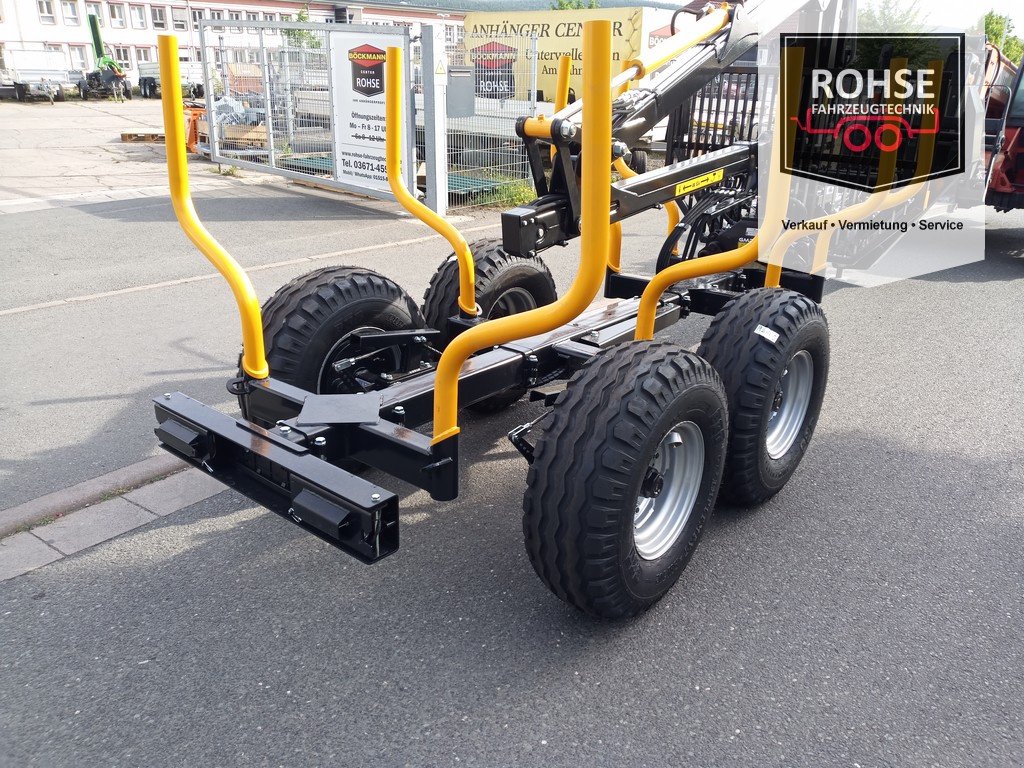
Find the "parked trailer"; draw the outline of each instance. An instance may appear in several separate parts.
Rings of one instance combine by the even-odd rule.
[[[720,492],[736,505],[757,505],[778,492],[790,480],[809,444],[823,400],[829,360],[828,329],[820,305],[824,278],[757,263],[758,239],[732,250],[672,264],[648,277],[620,271],[621,220],[672,201],[695,181],[745,194],[756,175],[756,144],[741,143],[611,183],[611,160],[702,86],[701,80],[725,67],[756,42],[757,25],[785,18],[807,0],[747,0],[745,18],[728,5],[710,7],[689,29],[612,74],[610,21],[585,23],[583,98],[547,119],[524,117],[517,122],[538,194],[537,200],[502,214],[502,238],[470,246],[452,224],[425,207],[406,189],[401,172],[403,50],[387,49],[387,177],[398,202],[449,240],[455,251],[432,278],[421,310],[393,280],[361,268],[331,266],[294,279],[260,307],[247,275],[199,223],[188,195],[180,100],[163,100],[171,193],[182,228],[232,286],[242,322],[243,342],[239,376],[228,384],[242,407],[239,420],[177,392],[155,398],[158,439],[166,449],[367,564],[397,552],[399,541],[398,496],[354,473],[367,464],[426,491],[437,501],[454,499],[459,492],[459,408],[501,411],[528,393],[548,410],[508,435],[530,465],[523,517],[527,553],[539,577],[559,598],[591,614],[611,618],[630,617],[654,604],[674,585],[692,555]],[[559,298],[540,252],[578,236],[581,240],[581,264],[568,291]],[[653,333],[694,312],[713,316],[697,354],[653,338]],[[762,238],[773,243],[788,201],[789,175],[773,174]],[[673,72],[664,90],[612,100],[617,88],[661,65]],[[165,88],[176,87],[176,40],[159,38]],[[774,141],[772,168],[779,166],[781,141]],[[684,287],[691,278],[712,278],[698,287]],[[541,159],[554,148],[550,173]],[[429,435],[415,428],[432,421]]]
[[[30,99],[45,99],[51,102],[64,101],[68,92],[73,91],[74,85],[70,80],[63,53],[50,51],[6,48],[4,52],[4,60],[8,67],[0,71],[0,97],[15,98],[20,101],[26,101]]]
[[[205,93],[203,64],[199,62],[180,62],[183,97],[195,99],[203,98]],[[160,93],[159,83],[160,79],[159,63],[146,63],[138,64],[140,94],[144,98],[160,98]]]

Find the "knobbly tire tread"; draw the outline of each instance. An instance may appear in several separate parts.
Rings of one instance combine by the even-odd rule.
[[[470,247],[474,257],[477,301],[485,316],[489,310],[488,291],[494,281],[503,275],[507,269],[529,265],[536,270],[534,277],[539,282],[541,290],[547,292],[547,296],[535,297],[540,299],[538,306],[550,303],[558,297],[552,276],[543,260],[538,257],[524,258],[510,255],[504,249],[500,237],[471,242]],[[451,254],[434,274],[424,294],[423,315],[426,325],[441,331],[440,349],[448,344],[448,319],[458,313],[459,279],[458,260]],[[471,405],[468,409],[481,413],[494,413],[503,410],[520,399],[525,393],[525,388],[514,388]]]
[[[523,528],[527,553],[537,575],[560,599],[591,615],[613,619],[627,618],[647,609],[669,591],[693,554],[714,505],[722,471],[728,426],[728,408],[720,379],[710,364],[677,345],[663,342],[624,342],[592,358],[573,377],[552,408],[552,415],[537,445],[524,496]],[[643,446],[650,445],[651,455],[661,440],[659,420],[670,419],[665,431],[678,423],[677,414],[667,411],[685,395],[690,409],[700,400],[711,404],[705,441],[705,464],[700,493],[686,527],[670,551],[651,564],[660,582],[649,594],[638,594],[627,573],[636,555],[632,535],[636,493],[646,462]]]
[[[405,309],[412,321],[411,327],[426,327],[415,303],[396,283],[377,273],[363,268],[336,266],[315,270],[290,281],[269,298],[262,308],[268,363],[273,377],[303,387],[303,383],[295,380],[298,364],[298,358],[315,334],[323,318],[316,315],[318,311],[335,312],[339,309],[365,299],[377,299],[388,300]]]
[[[820,305],[801,293],[775,288],[752,289],[727,303],[713,319],[698,348],[698,353],[713,365],[721,377],[729,398],[731,430],[720,497],[736,506],[757,506],[778,493],[796,470],[813,434],[821,408],[828,371],[828,323]],[[800,438],[780,460],[770,459],[764,444],[766,400],[774,397],[776,381],[785,365],[799,349],[793,346],[811,340],[818,348],[818,355],[813,354],[815,382]],[[779,339],[773,343],[754,332],[759,324],[779,333]]]

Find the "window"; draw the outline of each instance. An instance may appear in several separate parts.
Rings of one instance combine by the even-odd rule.
[[[193,30],[198,31],[200,21],[205,18],[205,10],[201,9],[194,9],[190,11],[192,20]]]
[[[64,49],[62,44],[44,44],[44,50],[53,53],[57,53],[64,54]]]
[[[264,13],[264,20],[268,22],[276,22],[277,19],[276,14],[270,13]],[[278,33],[277,29],[272,27],[265,29],[265,34],[269,34],[273,35]]]
[[[68,25],[79,25],[80,21],[78,0],[62,0],[61,6],[65,24]]]
[[[173,29],[176,31],[187,31],[189,22],[188,13],[185,8],[172,8],[171,13]]]
[[[151,13],[152,25],[154,30],[167,30],[166,8],[154,6],[151,9]]]
[[[450,25],[445,25],[444,32],[444,38],[446,44],[454,44],[455,40],[455,28]]]
[[[153,61],[152,54],[152,50],[150,47],[138,46],[136,48],[136,61],[140,64],[145,63],[149,63]]]
[[[229,19],[233,21],[240,21],[242,17],[241,12],[229,12]],[[233,26],[230,31],[237,32],[241,32],[242,28],[239,26]]]
[[[45,24],[55,24],[56,22],[52,1],[50,0],[37,0],[37,5],[40,21]]]
[[[145,29],[147,25],[145,6],[133,5],[129,7],[129,12],[132,28],[137,29]]]
[[[108,11],[110,19],[111,28],[126,28],[126,23],[124,5],[120,4],[108,3]]]
[[[69,47],[71,64],[72,68],[76,70],[83,70],[88,68],[88,63],[86,49],[85,45],[72,45]]]
[[[85,6],[87,15],[96,16],[99,26],[103,28],[104,23],[101,4],[98,2],[86,2]]]
[[[112,49],[114,58],[122,69],[131,69],[131,59],[129,46],[114,46]]]
[[[221,20],[224,18],[223,11],[217,10],[211,10],[210,15],[211,20]],[[212,31],[221,32],[225,31],[223,26],[214,26]]]
[[[246,18],[248,21],[259,22],[259,13],[253,12],[246,12]],[[258,30],[255,28],[250,28],[246,31],[253,34],[258,34]]]

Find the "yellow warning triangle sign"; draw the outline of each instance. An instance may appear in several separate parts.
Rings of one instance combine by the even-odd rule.
[[[437,66],[435,70],[435,74],[444,74],[445,70],[443,61],[439,60]]]

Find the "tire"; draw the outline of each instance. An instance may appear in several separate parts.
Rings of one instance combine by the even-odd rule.
[[[15,97],[17,101],[22,102],[27,101],[27,92],[25,86],[20,84],[15,84]]]
[[[631,158],[629,163],[629,167],[638,174],[647,173],[649,156],[647,151],[639,149],[634,149],[631,154]]]
[[[386,331],[402,330],[425,327],[415,303],[396,283],[372,271],[349,267],[329,267],[308,273],[289,282],[268,299],[262,309],[267,361],[273,377],[313,393],[336,394],[363,391],[357,381],[357,370],[343,377],[336,377],[329,364],[347,356],[344,339],[353,331],[362,328],[376,328]],[[388,372],[397,368],[397,361],[389,360],[386,350],[380,357],[368,360],[366,371]]]
[[[55,99],[56,102],[62,102],[62,103],[66,101],[66,95],[63,87],[58,87]]]
[[[759,505],[779,492],[793,475],[807,449],[817,423],[825,391],[829,364],[829,339],[827,322],[820,305],[799,293],[773,288],[754,289],[727,303],[708,328],[697,351],[718,370],[729,398],[731,431],[720,497],[737,506]]]
[[[551,418],[537,444],[524,499],[523,526],[527,553],[537,575],[562,600],[594,616],[615,619],[632,616],[652,606],[674,585],[694,552],[715,503],[723,469],[728,429],[728,404],[720,378],[709,363],[676,345],[662,342],[634,342],[617,345],[586,362],[554,404]],[[661,451],[681,451],[676,460],[700,473],[681,483],[667,480],[662,493],[683,493],[677,505],[657,506],[655,489],[643,494],[653,461],[667,462]],[[673,509],[680,510],[673,526],[665,516],[666,532],[662,538],[652,537],[648,526]],[[668,448],[662,444],[674,433],[681,438],[680,446]]]
[[[124,84],[124,95],[127,100],[132,100],[133,97],[132,92],[132,88],[131,84],[129,80],[125,79]]]
[[[523,258],[512,256],[504,250],[500,239],[487,239],[470,244],[474,258],[476,285],[476,301],[483,316],[490,319],[506,316],[552,303],[558,298],[551,272],[539,257]],[[458,314],[459,278],[458,262],[453,253],[436,271],[424,295],[423,315],[427,325],[440,331],[440,345],[445,347],[450,339],[448,329],[448,319]],[[475,412],[491,413],[503,410],[520,399],[526,391],[526,387],[515,387],[469,406]]]
[[[89,96],[89,90],[85,87],[79,86],[80,97],[84,101],[88,100]]]

